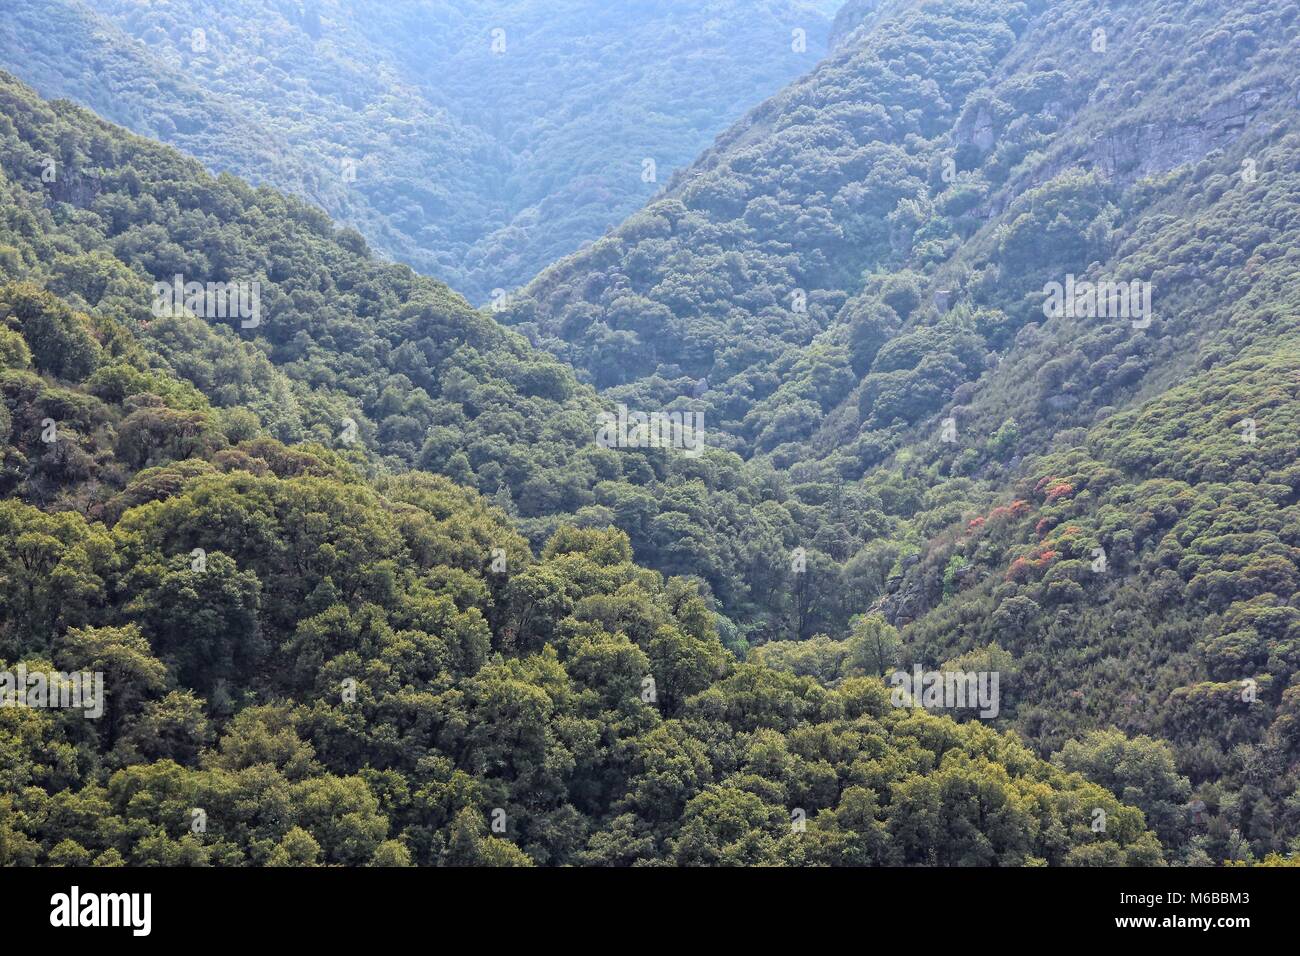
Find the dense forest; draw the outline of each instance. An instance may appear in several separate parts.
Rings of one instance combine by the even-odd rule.
[[[204,391],[230,394],[240,358],[284,391],[286,415],[310,389],[253,362],[259,351],[188,316],[140,319],[141,274],[165,275],[188,255],[250,255],[268,233],[288,244],[313,229],[324,246],[358,245],[297,201],[204,175],[197,165],[111,128],[70,106],[48,106],[10,79],[4,89],[5,225],[16,244],[3,249],[5,448],[0,651],[10,664],[104,671],[112,690],[102,723],[72,713],[0,709],[4,782],[0,819],[4,863],[129,864],[993,863],[1160,862],[1163,851],[1140,812],[1080,775],[1040,760],[1010,734],[890,705],[888,690],[865,659],[832,688],[782,669],[740,661],[719,642],[717,615],[694,582],[638,567],[623,531],[561,527],[535,556],[500,507],[441,476],[386,470],[358,451],[343,455],[305,434],[291,444],[272,436],[253,407],[213,404]],[[396,266],[373,281],[435,341],[483,364],[486,388],[508,349],[475,352],[476,335],[512,344],[432,284]],[[574,385],[515,339],[517,382],[527,367],[566,394]],[[58,149],[57,198],[39,199],[44,148]],[[1111,821],[1104,834],[1090,827],[1096,809]],[[151,213],[177,229],[170,239]]]
[[[659,191],[673,170],[689,163],[728,122],[812,67],[824,54],[837,0],[619,0],[556,0],[503,4],[496,0],[223,0],[219,4],[193,0],[7,0],[0,24],[0,62],[47,97],[70,97],[133,131],[174,145],[213,168],[296,193],[361,231],[377,250],[445,281],[476,304],[515,289],[546,266],[614,226]]]
[[[670,182],[624,199],[645,208],[492,307],[474,311],[453,287],[384,257],[295,191],[356,222],[381,250],[440,277],[454,273],[403,254],[363,220],[246,156],[250,185],[183,138],[194,160],[0,74],[0,666],[106,672],[106,716],[0,708],[0,862],[28,864],[1059,865],[1294,863],[1300,846],[1300,274],[1300,2],[888,0],[820,6],[829,52],[810,72],[750,112]],[[623,406],[703,415],[706,450],[605,446],[596,433],[601,413]],[[900,706],[890,675],[935,670],[1001,675],[993,711]],[[259,286],[261,314],[252,324],[150,306],[175,275]],[[424,70],[401,81],[465,100],[472,61],[420,56],[424,35],[376,19],[364,41]],[[305,151],[336,105],[312,101],[286,46],[273,77],[224,72],[209,95],[272,102],[292,79]],[[566,176],[593,121],[577,111],[564,128],[511,132]],[[1051,287],[1142,287],[1130,310],[1050,309]],[[109,4],[137,32],[160,23],[133,4]],[[222,36],[249,26],[237,3],[221,19]],[[451,255],[456,243],[425,234],[420,247]],[[528,79],[497,74],[496,99]]]

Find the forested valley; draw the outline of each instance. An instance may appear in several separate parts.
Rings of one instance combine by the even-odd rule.
[[[462,114],[492,35],[467,62],[425,55],[489,22],[469,15],[430,34],[349,16],[347,3],[230,3],[216,16],[114,0],[97,12],[54,4],[76,26],[56,36],[21,2],[0,35],[0,538],[0,671],[102,673],[103,712],[0,706],[0,865],[643,865],[1225,866],[1300,862],[1300,60],[1300,4],[1291,0],[851,0],[846,4],[759,4],[769,21],[724,2],[699,16],[739,17],[773,48],[677,113],[664,106],[699,64],[670,68],[633,92],[663,119],[601,134],[629,171],[614,194],[573,198],[595,76],[582,56],[561,61],[569,122],[542,130],[531,59],[504,53],[487,95],[517,113],[492,133],[535,155],[516,171],[528,253],[483,252],[497,215],[470,201],[490,148]],[[610,446],[599,424],[621,408],[696,417],[703,448]],[[899,674],[996,674],[995,707],[931,705],[898,696]],[[390,178],[328,181],[325,142],[344,114]],[[211,317],[212,290],[158,307],[173,279],[257,287],[254,312]],[[154,56],[172,55],[203,21],[215,47],[174,82],[136,83]],[[652,2],[632,11],[668,32],[682,57],[722,55],[693,20],[670,29]],[[425,202],[419,217],[393,207],[433,181],[458,198],[456,223]],[[647,135],[682,167],[660,184],[642,182]],[[296,39],[256,64],[250,30],[269,22]],[[571,55],[574,41],[539,15],[528,41]],[[777,65],[802,22],[810,35],[807,63]],[[409,96],[355,50],[409,69]],[[618,35],[614,22],[586,24],[582,37]],[[360,75],[397,100],[365,100]],[[222,157],[221,135],[254,139]]]

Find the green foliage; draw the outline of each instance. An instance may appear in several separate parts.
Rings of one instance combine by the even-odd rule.
[[[1300,170],[1294,79],[1300,5],[1133,2],[1112,24],[1107,51],[1088,51],[1098,4],[960,0],[943,4],[849,4],[824,64],[749,115],[619,229],[540,275],[505,310],[511,333],[434,281],[380,261],[312,206],[201,167],[0,76],[0,487],[0,656],[34,666],[102,668],[112,688],[104,721],[26,709],[0,709],[0,860],[22,864],[351,865],[1121,865],[1285,862],[1300,834],[1300,419],[1300,259],[1294,254]],[[283,90],[316,27],[310,13],[267,19],[282,50],[258,41],[191,62],[228,97],[243,82],[290,105],[311,142],[316,106],[353,68],[335,57],[313,83]],[[994,727],[894,706],[883,676],[915,667],[999,673],[1003,695]],[[402,243],[447,205],[400,143],[372,136],[363,172],[388,169],[399,207],[380,209],[377,189],[348,214]],[[595,413],[612,403],[704,413],[711,448],[700,456],[595,445]],[[257,326],[150,309],[151,284],[175,276],[260,283],[263,309]],[[1151,320],[1043,312],[1046,282],[1149,280],[1157,303]],[[353,101],[330,103],[351,135],[379,116],[421,131],[424,95],[372,109],[367,76]],[[198,91],[154,86],[147,103],[188,102],[157,135],[197,143]],[[428,39],[379,17],[361,48],[415,54]],[[108,4],[132,31],[176,51],[181,20],[144,21]],[[444,169],[488,165],[468,136],[438,138]],[[217,17],[216,37],[243,37],[240,3]],[[247,54],[264,69],[221,72]]]
[[[122,489],[94,515],[11,500],[0,503],[0,665],[104,674],[104,714],[98,722],[62,709],[0,708],[0,850],[4,862],[29,865],[316,866],[675,864],[1067,863],[1086,846],[1108,859],[1161,860],[1138,811],[1123,807],[1105,790],[1036,759],[1008,735],[893,708],[876,673],[896,636],[878,617],[861,620],[829,685],[735,658],[719,642],[715,613],[694,580],[663,577],[634,563],[628,535],[614,528],[560,526],[535,557],[506,514],[444,478],[418,473],[365,478],[324,448],[207,431],[203,442],[121,441],[135,415],[168,406],[110,386],[140,371],[167,394],[188,394],[161,371],[136,368],[120,377],[52,382],[70,408],[93,387],[103,421],[116,424],[119,440],[92,444],[104,480]],[[954,802],[969,806],[963,787],[979,793],[979,814],[939,858],[926,840],[950,810],[918,795],[934,773]],[[1083,807],[1109,807],[1118,825],[1100,837],[1087,828]],[[83,479],[63,485],[63,500],[81,500]]]

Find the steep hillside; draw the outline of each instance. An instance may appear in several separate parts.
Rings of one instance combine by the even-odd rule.
[[[788,574],[791,551],[803,542],[845,542],[885,521],[871,500],[800,493],[770,470],[742,468],[738,457],[713,449],[691,457],[662,448],[601,448],[595,440],[600,400],[567,370],[467,305],[438,282],[374,259],[357,233],[338,229],[315,209],[267,189],[254,190],[231,177],[214,178],[176,152],[125,133],[66,103],[46,104],[13,79],[0,74],[6,231],[0,254],[0,277],[33,281],[70,298],[76,307],[117,317],[153,344],[152,362],[197,387],[216,407],[249,410],[280,441],[317,440],[371,469],[436,471],[479,490],[519,518],[535,547],[566,517],[589,527],[616,525],[630,535],[637,559],[665,573],[699,577],[728,613],[728,642],[742,647],[749,630],[768,636],[801,614],[800,633],[811,634],[818,618],[809,613],[815,593],[796,591]],[[154,315],[151,282],[173,284],[178,273],[186,282],[257,282],[261,308],[257,324],[236,319],[205,320],[182,308]],[[847,618],[859,590],[847,585],[826,609],[823,614]]]
[[[658,200],[589,250],[556,265],[529,286],[507,318],[631,406],[656,407],[676,402],[700,409],[743,457],[772,454],[779,468],[832,454],[839,470],[876,465],[967,382],[976,383],[994,357],[1010,356],[1001,380],[1012,383],[1068,349],[1057,338],[1022,364],[1014,336],[1033,321],[1049,334],[1073,335],[1077,322],[1042,323],[1043,284],[1067,277],[1152,279],[1151,242],[1186,244],[1195,210],[1227,205],[1197,188],[1215,174],[1250,190],[1232,216],[1247,216],[1282,187],[1261,175],[1267,149],[1295,125],[1295,5],[1195,3],[1175,15],[1167,4],[1132,2],[1100,13],[1095,3],[895,2],[875,5],[865,28],[844,37],[828,61],[735,126]],[[1176,269],[1155,275],[1160,323],[1172,323],[1205,293],[1182,289]],[[1182,370],[1213,329],[1165,337],[1159,325],[1133,338],[1180,349],[1180,362],[1142,362]],[[1236,235],[1248,244],[1285,226],[1258,222]],[[979,401],[1006,394],[1011,384],[979,389]],[[942,330],[942,349],[926,345],[924,329]],[[1027,405],[1020,394],[1003,407]]]
[[[380,4],[338,0],[241,0],[221,3],[57,0],[53,3],[13,0],[0,23],[0,63],[49,97],[69,97],[138,133],[176,145],[210,167],[302,195],[358,229],[383,253],[446,281],[479,304],[497,289],[511,289],[634,211],[732,119],[814,65],[824,51],[834,0],[592,2],[503,3],[498,0],[417,0]]]
[[[547,270],[506,303],[509,332],[434,281],[385,263],[307,204],[221,176],[0,76],[0,252],[11,441],[1,474],[13,509],[8,620],[56,649],[113,627],[112,642],[150,647],[168,676],[230,716],[222,748],[188,745],[174,778],[222,791],[274,737],[291,788],[302,766],[365,784],[403,851],[420,863],[519,857],[478,833],[487,807],[525,816],[514,845],[534,862],[1253,862],[1300,850],[1300,416],[1300,3],[885,0],[845,6],[826,61],[729,130],[660,196],[604,239]],[[190,599],[183,582],[164,583],[211,526],[232,559],[227,632],[277,637],[214,647],[214,675],[256,665],[266,680],[242,703],[203,683],[154,604]],[[899,667],[1000,674],[998,707],[951,721],[894,707],[878,678]],[[150,283],[175,276],[260,283],[264,308],[254,324],[149,309]],[[706,450],[601,446],[597,413],[620,402],[635,411],[702,412]],[[230,860],[345,859],[319,821],[302,835],[249,829],[221,837]],[[94,742],[86,761],[125,829],[142,805],[117,739]],[[424,622],[405,606],[429,589],[467,616],[426,663]],[[57,858],[40,821],[59,818],[36,794],[20,818],[32,858]],[[329,695],[364,664],[374,705],[342,714]],[[427,520],[477,528],[452,558]],[[37,435],[47,420],[73,423],[56,454]],[[528,570],[494,578],[491,547]],[[79,551],[53,575],[53,557],[75,540]],[[89,854],[126,850],[69,836]],[[813,806],[798,838],[789,814]],[[162,598],[125,598],[154,581]]]
[[[1088,769],[1137,800],[1183,859],[1200,863],[1287,851],[1300,836],[1294,808],[1300,771],[1292,709],[1298,588],[1296,366],[1300,359],[1297,236],[1300,225],[1300,6],[1294,3],[1021,3],[901,2],[858,6],[863,28],[837,31],[837,49],[824,64],[733,128],[659,199],[598,244],[543,273],[516,303],[510,321],[632,408],[681,407],[701,411],[724,446],[783,477],[801,501],[855,501],[847,521],[819,523],[799,585],[812,597],[794,635],[826,630],[832,639],[763,645],[758,656],[774,665],[834,681],[857,640],[869,639],[892,664],[998,669],[1007,677],[1005,722],[1067,767]],[[883,615],[845,622],[830,596],[851,591],[846,610]],[[1121,774],[1103,770],[1119,753],[1130,766]],[[1109,282],[1103,303],[1085,292]]]
[[[206,233],[209,256],[232,255],[260,215],[290,244],[305,207],[228,179],[220,192],[198,167],[7,83],[0,123],[7,163],[0,215],[21,245],[0,248],[0,264],[43,281],[0,285],[0,675],[42,675],[74,705],[0,706],[0,865],[765,865],[1162,863],[1163,851],[1141,812],[1080,775],[1039,760],[1011,735],[898,706],[874,671],[860,669],[834,687],[736,658],[720,644],[714,615],[693,582],[639,568],[622,531],[560,527],[536,556],[502,510],[444,478],[419,473],[366,475],[320,442],[287,444],[265,433],[258,413],[234,401],[219,407],[170,369],[198,318],[186,315],[159,337],[143,290],[150,276],[129,237],[102,247],[96,221],[153,204]],[[84,146],[131,189],[101,192],[82,175],[45,182],[25,145],[45,135],[75,154]],[[314,389],[288,378],[283,387],[309,408]],[[204,220],[176,198],[211,200]],[[255,344],[226,345],[223,356],[261,353]],[[94,253],[80,253],[72,235],[96,237]],[[46,202],[29,206],[34,181],[47,190]],[[161,256],[185,254],[162,241],[149,247]],[[452,299],[442,314],[467,324]],[[320,248],[334,240],[313,219]]]
[[[804,348],[842,312],[847,296],[859,290],[865,272],[894,256],[896,210],[927,189],[927,176],[944,138],[959,122],[968,99],[990,82],[998,65],[1011,53],[1029,18],[1024,4],[981,1],[938,4],[895,3],[875,27],[855,32],[827,61],[734,126],[657,200],[603,240],[547,271],[524,290],[508,317],[532,337],[590,375],[600,387],[640,383],[618,394],[658,402],[690,392],[698,379],[708,379],[700,401],[707,414],[746,455],[758,426],[749,413],[775,392]],[[829,369],[831,389],[846,387]],[[841,396],[832,392],[821,399],[832,404]]]

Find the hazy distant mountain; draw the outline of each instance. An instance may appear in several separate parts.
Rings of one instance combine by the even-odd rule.
[[[11,0],[0,23],[0,63],[49,97],[66,96],[139,133],[174,144],[210,166],[302,194],[358,228],[381,251],[448,282],[478,303],[496,288],[511,289],[638,208],[738,115],[817,63],[823,52],[837,0],[645,0],[611,3],[595,0],[507,3],[496,0],[403,0],[381,3],[340,0],[188,0],[158,4],[126,0]]]

